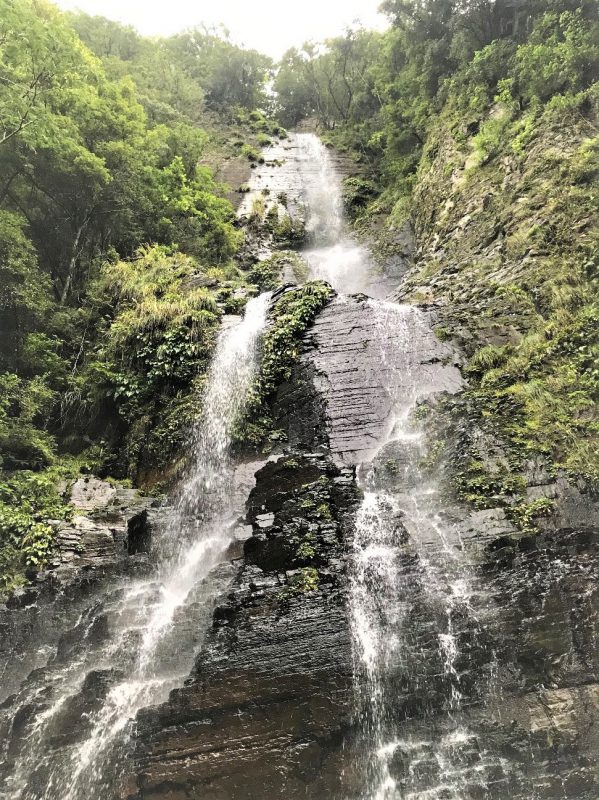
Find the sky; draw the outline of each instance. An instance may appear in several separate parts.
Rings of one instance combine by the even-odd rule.
[[[385,18],[376,11],[381,0],[259,0],[163,0],[55,0],[62,9],[77,9],[132,25],[141,33],[147,35],[167,35],[204,23],[211,25],[225,24],[233,41],[278,58],[291,46],[298,46],[308,40],[319,41],[342,33],[347,26],[358,20],[366,27],[381,29],[385,27]]]

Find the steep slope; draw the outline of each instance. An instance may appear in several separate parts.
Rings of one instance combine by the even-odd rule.
[[[439,305],[438,336],[459,342],[469,360],[467,369],[471,386],[466,399],[479,424],[502,442],[505,468],[512,478],[513,494],[531,461],[551,474],[562,469],[590,490],[597,487],[597,302],[596,253],[599,240],[595,183],[597,172],[597,105],[588,96],[568,104],[554,103],[517,135],[514,124],[502,119],[505,110],[498,106],[483,127],[491,128],[495,137],[489,144],[483,133],[458,141],[443,121],[428,144],[413,197],[413,218],[417,244],[414,266],[396,296]],[[501,484],[500,467],[486,479]],[[469,454],[473,462],[482,460],[474,450]],[[494,493],[510,495],[509,486]]]

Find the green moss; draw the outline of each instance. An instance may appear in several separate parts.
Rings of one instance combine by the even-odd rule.
[[[451,340],[452,336],[450,332],[445,328],[441,326],[436,326],[433,330],[438,339],[443,342]]]
[[[252,267],[247,274],[247,280],[259,287],[260,291],[274,290],[282,284],[284,270],[291,270],[297,283],[304,282],[308,276],[308,267],[303,258],[297,253],[291,250],[275,251],[269,258],[259,262]]]
[[[429,440],[425,456],[421,460],[419,464],[420,468],[429,472],[433,471],[439,464],[445,451],[446,445],[446,441],[443,439],[435,439],[433,440]]]
[[[268,403],[279,386],[290,378],[293,367],[301,354],[302,336],[312,323],[319,312],[332,298],[334,293],[330,286],[322,281],[313,281],[301,287],[284,293],[276,302],[271,312],[271,324],[262,337],[260,371],[253,388],[245,417],[238,425],[234,437],[238,443],[249,442],[248,431],[254,441],[257,433],[256,419],[263,419],[262,440],[266,439],[272,425],[268,411]]]
[[[599,488],[599,418],[597,413],[599,342],[599,288],[597,277],[599,242],[599,197],[593,186],[598,172],[596,156],[599,140],[589,121],[598,108],[596,87],[572,97],[531,106],[523,112],[514,107],[481,130],[486,137],[492,129],[502,130],[487,150],[485,163],[463,174],[457,186],[442,173],[445,163],[453,161],[461,146],[448,132],[442,119],[437,132],[438,154],[420,174],[413,210],[424,256],[405,284],[414,287],[412,298],[446,305],[441,319],[443,331],[455,331],[469,357],[466,399],[478,425],[502,443],[510,470],[522,474],[525,461],[537,458],[552,475],[561,469],[593,490]],[[485,493],[498,494],[493,474],[485,490],[480,487],[468,493],[480,504]],[[464,218],[464,207],[474,210]]]
[[[273,236],[276,243],[281,246],[291,249],[300,247],[304,243],[306,234],[303,223],[298,219],[294,219],[288,214],[284,214],[278,218],[278,222],[273,231]]]
[[[248,218],[248,224],[252,227],[259,227],[264,221],[267,208],[265,199],[261,196],[257,196],[253,199],[250,212]]]
[[[287,600],[299,595],[310,593],[318,590],[320,581],[319,575],[317,569],[313,567],[304,567],[297,572],[292,578],[288,585],[279,595],[279,600]]]
[[[264,163],[264,158],[258,149],[249,144],[244,144],[240,150],[241,154],[251,162],[256,163]]]
[[[599,355],[599,309],[592,303],[570,311],[563,309],[526,335],[518,345],[501,348],[486,348],[476,353],[468,369],[479,378],[469,393],[483,414],[493,418],[511,450],[522,458],[543,454],[550,459],[555,469],[562,468],[572,475],[582,477],[592,486],[598,486],[599,466],[598,444],[599,422],[597,415],[596,399],[599,393],[599,371],[596,366]]]
[[[332,520],[333,518],[330,506],[326,503],[323,503],[316,507],[316,515],[321,519],[328,520]]]
[[[297,548],[295,555],[297,558],[303,561],[309,561],[315,557],[316,553],[316,537],[314,533],[308,531],[305,535]]]
[[[468,362],[467,371],[474,374],[477,373],[482,374],[500,364],[505,359],[506,348],[493,345],[488,345],[476,351]]]

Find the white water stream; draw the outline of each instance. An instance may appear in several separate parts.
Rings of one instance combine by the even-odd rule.
[[[298,165],[303,186],[303,197],[307,210],[307,232],[312,245],[302,253],[310,267],[311,277],[327,280],[342,295],[368,291],[373,267],[368,250],[354,239],[349,233],[344,215],[342,184],[329,152],[317,136],[309,133],[297,134],[298,152]]]
[[[37,717],[23,753],[5,791],[0,791],[0,796],[16,800],[86,800],[90,797],[105,798],[113,796],[122,759],[117,756],[126,747],[136,713],[142,708],[165,700],[170,689],[184,682],[193,662],[194,652],[177,647],[181,625],[194,604],[211,606],[216,588],[207,580],[216,566],[223,561],[234,538],[235,521],[240,512],[233,488],[233,469],[229,459],[230,433],[244,406],[256,371],[258,339],[266,323],[269,294],[264,294],[248,303],[243,320],[221,333],[208,377],[202,415],[193,432],[192,460],[187,479],[181,484],[170,519],[158,537],[159,566],[151,579],[137,582],[116,593],[116,601],[108,607],[112,635],[92,665],[84,656],[54,674],[50,703]],[[56,725],[77,693],[85,692],[85,680],[91,668],[111,679],[104,699],[85,720],[74,719],[84,732],[66,751],[66,757],[59,757],[52,748]],[[39,693],[28,700],[33,703],[43,700]]]
[[[371,364],[390,397],[391,412],[386,433],[372,461],[359,466],[364,498],[358,513],[350,560],[350,606],[355,662],[356,719],[361,752],[365,754],[365,787],[362,800],[467,800],[474,796],[484,798],[489,778],[500,785],[509,767],[500,760],[488,757],[461,718],[463,691],[460,670],[460,629],[476,639],[479,627],[476,606],[486,601],[479,594],[474,568],[457,527],[442,515],[443,501],[437,481],[422,468],[428,454],[423,430],[413,417],[418,403],[434,393],[445,368],[421,366],[422,353],[438,347],[426,316],[418,308],[371,299],[372,331],[378,353]],[[344,220],[341,184],[329,152],[312,133],[297,136],[312,245],[304,253],[312,276],[328,280],[340,293],[370,292],[374,269],[367,250],[350,236]],[[410,686],[408,693],[425,696],[418,713],[425,718],[424,728],[417,736],[409,732],[411,696],[402,697],[402,686]],[[413,630],[415,612],[425,616],[423,628],[431,634],[424,646]],[[390,468],[393,480],[379,478]],[[422,664],[423,655],[432,663]]]

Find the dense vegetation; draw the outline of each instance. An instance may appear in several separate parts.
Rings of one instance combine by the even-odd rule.
[[[414,229],[418,251],[401,296],[413,302],[436,302],[442,310],[438,335],[457,340],[469,357],[469,391],[456,413],[471,415],[471,428],[483,432],[464,441],[456,483],[463,497],[479,505],[493,505],[499,497],[512,504],[523,496],[526,466],[535,461],[552,475],[559,467],[590,486],[599,486],[598,356],[597,257],[599,250],[599,84],[599,25],[597,4],[586,0],[484,0],[472,3],[459,0],[388,0],[382,4],[392,24],[385,34],[355,29],[320,46],[310,45],[287,52],[276,80],[282,120],[289,125],[306,116],[316,117],[325,137],[367,166],[366,177],[346,181],[346,201],[357,226],[380,229],[380,250],[392,256],[397,235],[406,224]],[[502,441],[502,451],[491,459],[481,444],[486,432]]]
[[[356,226],[378,231],[380,253],[392,258],[399,233],[412,226],[418,252],[402,293],[411,302],[435,302],[440,308],[438,336],[455,339],[468,354],[470,387],[455,413],[471,417],[471,430],[484,432],[463,441],[456,484],[463,498],[481,507],[502,498],[528,523],[533,512],[524,502],[526,464],[538,458],[550,473],[561,467],[590,486],[599,484],[597,397],[598,110],[599,26],[596,3],[589,0],[385,0],[391,27],[384,34],[356,29],[326,43],[290,50],[275,70],[274,95],[266,88],[274,66],[261,54],[239,48],[212,30],[194,30],[166,39],[144,39],[132,29],[101,18],[62,13],[44,0],[0,0],[0,573],[5,586],[23,580],[24,570],[41,566],[50,551],[53,531],[47,520],[67,519],[71,511],[58,492],[81,470],[153,486],[175,467],[188,422],[197,414],[202,385],[222,311],[239,311],[253,291],[277,288],[283,266],[302,278],[302,262],[292,253],[278,253],[258,266],[236,256],[244,239],[218,174],[230,158],[249,167],[261,161],[260,147],[284,132],[272,113],[286,126],[313,117],[330,143],[349,152],[363,165],[362,175],[345,181],[345,201]],[[316,284],[282,296],[264,346],[265,356],[250,415],[238,432],[239,442],[261,444],[273,434],[267,400],[293,363],[297,337],[330,296],[327,287]],[[297,247],[302,236],[287,217],[267,216],[258,199],[248,222],[283,247]],[[504,448],[491,459],[481,446],[488,431]]]
[[[6,584],[18,579],[24,567],[42,564],[52,533],[43,520],[69,516],[55,488],[81,469],[107,475],[151,480],[152,470],[163,469],[178,452],[182,433],[193,413],[222,311],[243,300],[234,293],[249,283],[233,261],[242,236],[235,226],[233,209],[213,171],[229,157],[249,164],[247,154],[267,136],[283,132],[258,109],[268,106],[264,88],[271,64],[265,56],[237,47],[214,32],[195,30],[168,39],[148,41],[131,29],[101,18],[64,14],[42,0],[0,0],[0,571]]]

